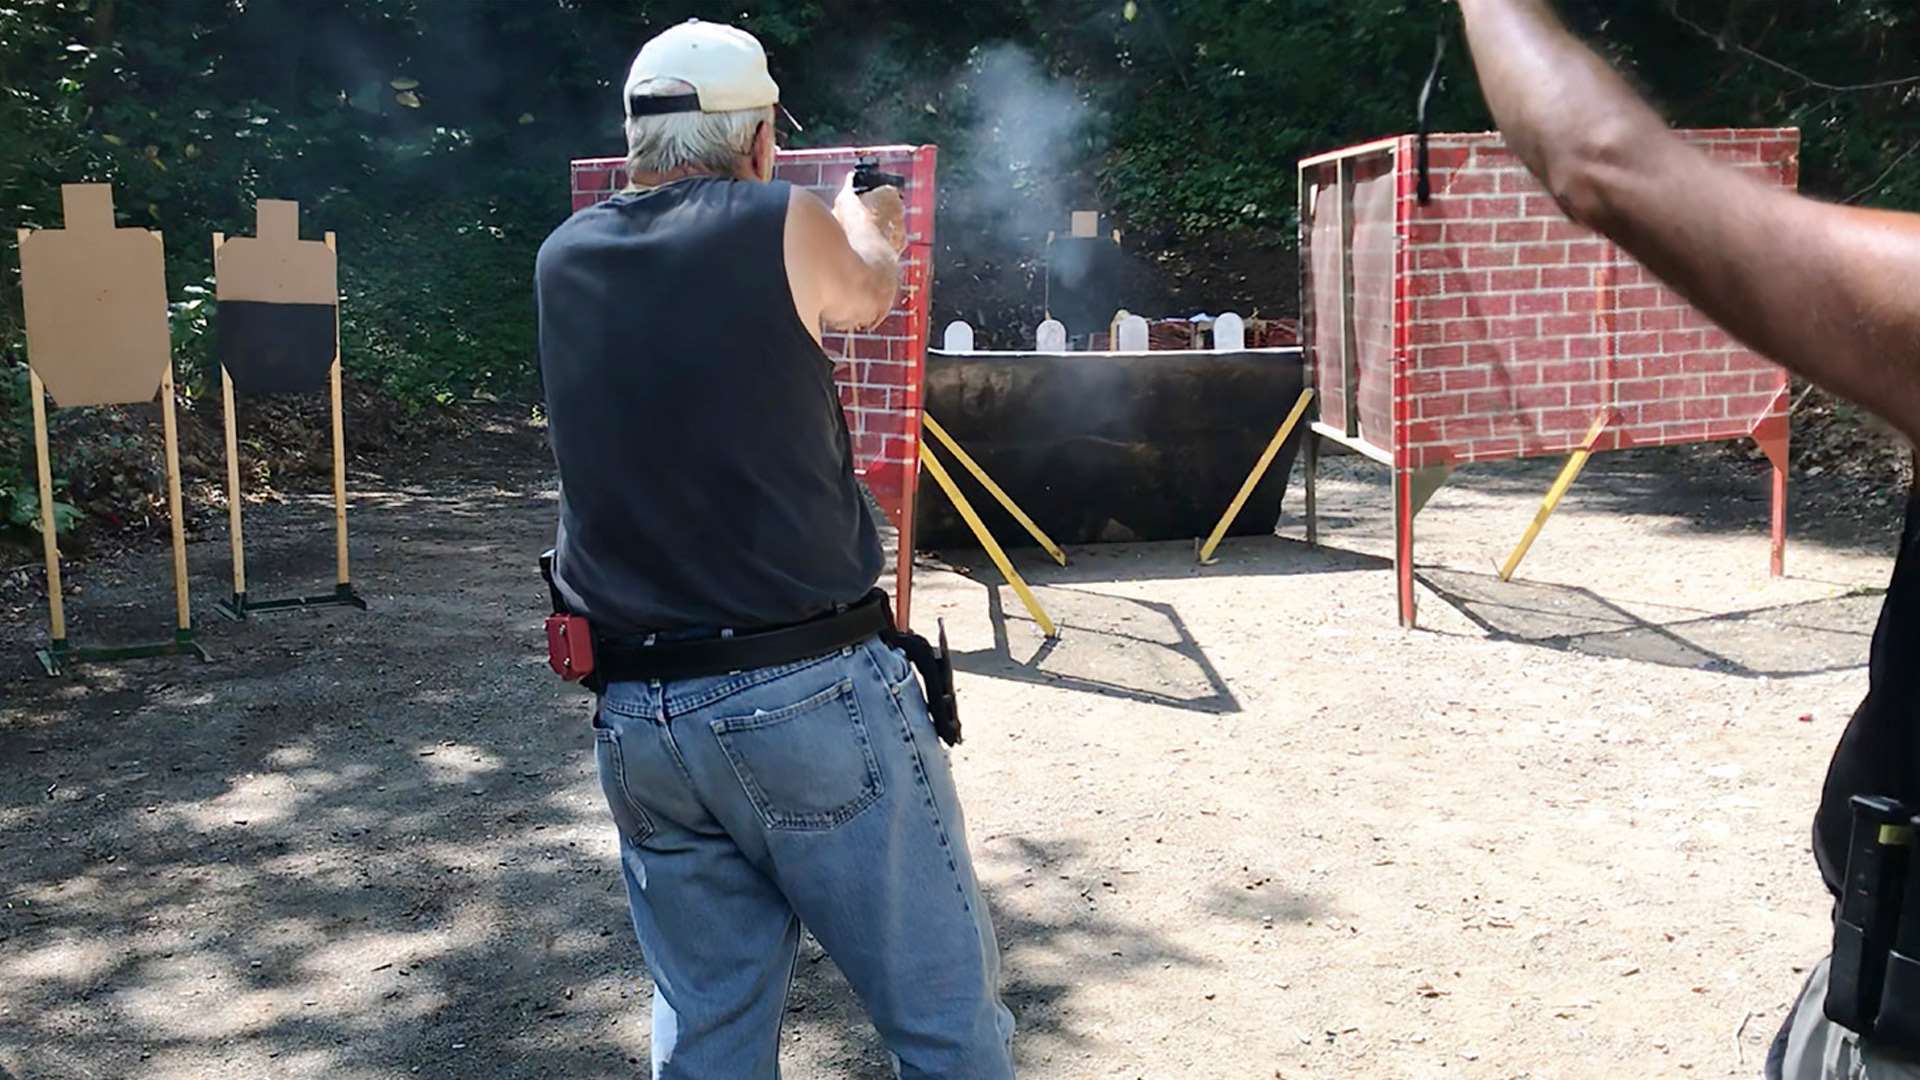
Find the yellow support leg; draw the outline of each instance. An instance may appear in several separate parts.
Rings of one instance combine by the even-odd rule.
[[[1043,609],[1025,581],[1014,568],[1007,556],[929,446],[922,445],[921,458],[927,472],[943,490],[963,518],[1048,639],[1059,638],[1057,627]]]
[[[1065,553],[1010,497],[929,413],[923,417],[925,426],[956,458],[1061,567],[1069,564]]]
[[[58,544],[54,489],[50,466],[50,453],[45,386],[38,373],[29,369],[29,379],[34,433],[42,540],[47,574],[51,640],[55,647],[63,647],[66,639],[66,625]]]
[[[341,334],[339,317],[336,311],[336,353],[329,375],[333,461],[333,491],[335,504],[337,587],[344,592],[350,585],[346,484],[346,451],[344,441]],[[324,241],[330,252],[337,252],[336,234],[327,231],[324,235]]]
[[[1577,450],[1570,457],[1547,494],[1528,529],[1501,569],[1499,576],[1503,582],[1511,581],[1514,574],[1556,508],[1585,466],[1609,421],[1609,411],[1603,410],[1598,416]]]
[[[176,601],[176,629],[180,635],[190,634],[192,625],[186,543],[185,539],[178,431],[174,393],[173,362],[171,355],[161,375],[159,399],[163,430],[167,492],[173,553],[173,566]]]
[[[1290,413],[1278,430],[1198,554],[1199,563],[1206,564],[1212,563],[1214,553],[1247,501],[1302,418],[1314,395],[1314,390],[1304,389]]]

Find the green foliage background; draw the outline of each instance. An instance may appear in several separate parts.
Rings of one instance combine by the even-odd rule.
[[[346,345],[356,371],[411,407],[478,395],[527,396],[534,388],[529,279],[533,250],[566,211],[565,160],[620,149],[616,85],[639,42],[683,18],[723,14],[692,0],[0,0],[0,225],[57,228],[59,182],[112,181],[122,223],[164,230],[178,345],[205,386],[210,231],[249,232],[256,196],[298,198],[306,231],[340,232]],[[1167,239],[1256,228],[1290,234],[1295,160],[1306,153],[1409,128],[1438,27],[1458,16],[1436,0],[981,0],[945,4],[869,0],[740,0],[725,10],[767,42],[788,101],[810,124],[799,142],[930,141],[943,145],[942,231],[951,242],[996,211],[973,194],[1002,188],[1044,199],[1049,188],[1097,198],[1133,228]],[[1920,12],[1907,0],[1573,0],[1569,14],[1636,75],[1677,123],[1702,126],[1797,125],[1806,130],[1805,187],[1821,196],[1920,208],[1920,84],[1862,86],[1920,73]],[[1055,159],[1040,164],[999,153],[1020,117],[985,114],[984,57],[1010,42],[1080,110]],[[0,324],[0,531],[33,517],[16,252],[6,243]],[[1456,33],[1435,126],[1479,129],[1488,124]]]

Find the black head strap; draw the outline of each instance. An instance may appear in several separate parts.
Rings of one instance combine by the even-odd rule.
[[[702,111],[698,93],[675,95],[634,95],[628,101],[628,115],[637,117],[673,114]]]
[[[1440,79],[1447,46],[1447,25],[1443,20],[1436,37],[1436,46],[1434,59],[1419,96],[1417,112],[1417,199],[1422,206],[1430,202],[1432,191],[1430,173],[1429,146],[1429,107]]]

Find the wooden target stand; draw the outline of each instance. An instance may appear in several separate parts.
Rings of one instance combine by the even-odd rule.
[[[189,594],[170,337],[168,331],[162,235],[151,230],[115,228],[109,185],[63,185],[63,230],[18,230],[30,371],[30,388],[42,538],[47,570],[50,644],[35,653],[48,675],[60,675],[70,664],[175,655],[209,656],[193,637]],[[47,398],[62,408],[145,403],[157,397],[161,409],[177,623],[171,640],[116,646],[80,646],[69,640],[64,608],[50,456]]]
[[[369,607],[352,585],[349,562],[341,355],[338,304],[336,235],[329,230],[320,242],[298,240],[298,203],[263,199],[258,202],[256,236],[228,239],[224,233],[213,234],[231,547],[233,595],[215,606],[222,615],[239,622],[254,614],[329,606]],[[257,600],[248,596],[236,408],[236,383],[246,393],[311,392],[324,382],[330,397],[336,576],[332,593]]]

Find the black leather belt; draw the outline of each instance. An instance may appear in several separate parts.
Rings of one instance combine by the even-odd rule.
[[[930,719],[941,740],[952,746],[962,741],[952,660],[942,624],[937,645],[923,637],[897,628],[886,592],[878,587],[854,605],[801,623],[748,633],[675,640],[604,637],[594,632],[585,618],[568,612],[553,574],[554,552],[548,551],[540,557],[540,569],[550,591],[554,613],[547,625],[550,667],[562,677],[603,694],[610,683],[636,681],[679,681],[784,665],[825,656],[875,637],[904,653],[921,678]]]
[[[631,638],[594,638],[596,669],[588,684],[598,691],[607,683],[631,681],[673,681],[722,675],[734,672],[777,666],[824,656],[893,629],[884,591],[875,590],[853,606],[803,622],[766,630],[690,640],[656,640],[651,644]]]

